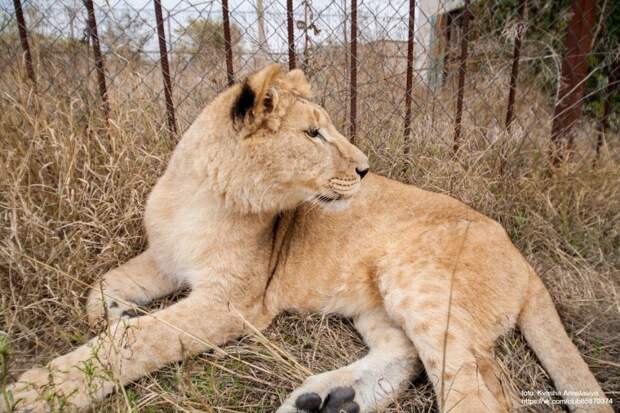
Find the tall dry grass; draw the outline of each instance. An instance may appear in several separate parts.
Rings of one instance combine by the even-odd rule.
[[[36,94],[24,80],[21,71],[8,71],[1,77],[5,86],[0,95],[0,301],[0,359],[8,367],[3,381],[15,379],[25,368],[42,363],[85,342],[91,334],[83,313],[88,284],[146,247],[141,220],[146,195],[164,169],[174,144],[163,127],[163,107],[153,101],[160,79],[128,75],[111,85],[112,118],[108,128],[99,111],[97,98],[85,86],[72,94],[60,85]],[[544,279],[555,300],[568,331],[610,397],[620,398],[620,153],[617,140],[611,139],[601,159],[593,166],[593,126],[585,122],[579,126],[575,157],[551,175],[546,162],[551,113],[547,100],[533,91],[521,95],[517,103],[518,120],[509,134],[501,126],[506,91],[492,86],[496,80],[481,75],[473,78],[464,121],[463,147],[456,158],[451,151],[454,88],[435,94],[416,89],[410,155],[403,156],[402,115],[373,99],[378,92],[365,85],[360,91],[360,146],[370,157],[373,171],[435,191],[448,193],[501,222]],[[332,316],[284,314],[264,334],[243,338],[225,347],[227,355],[203,354],[183,360],[144,378],[100,404],[95,411],[216,411],[271,412],[292,388],[300,383],[307,371],[318,372],[339,367],[360,357],[366,350],[348,321]],[[552,390],[551,383],[520,335],[516,331],[498,341],[497,356],[505,388],[517,394],[521,390]],[[424,376],[415,379],[390,412],[434,412],[434,397],[428,380]],[[213,92],[207,92],[179,107],[180,119],[191,119]],[[341,95],[317,96],[332,111],[342,107]],[[402,81],[375,85],[378,90],[402,87]],[[165,306],[175,297],[156,302],[151,308]],[[546,406],[532,411],[551,411]],[[296,367],[293,358],[306,368]]]

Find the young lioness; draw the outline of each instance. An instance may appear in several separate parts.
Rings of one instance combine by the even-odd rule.
[[[603,392],[565,332],[550,297],[541,280],[515,248],[500,225],[448,196],[432,193],[368,173],[368,158],[335,129],[324,109],[309,100],[310,88],[300,70],[283,73],[278,65],[271,65],[221,93],[199,116],[178,144],[166,171],[150,194],[145,213],[149,249],[120,267],[107,273],[91,293],[87,305],[90,321],[107,318],[106,332],[70,353],[52,360],[46,368],[27,370],[11,388],[19,410],[45,411],[50,408],[41,393],[52,390],[80,409],[112,392],[117,384],[124,385],[185,355],[201,352],[246,333],[252,326],[263,330],[283,310],[334,312],[351,318],[370,349],[367,355],[349,366],[310,377],[286,399],[277,412],[373,412],[383,409],[420,370],[420,359],[437,394],[441,412],[503,412],[509,409],[493,370],[495,362],[491,354],[495,339],[517,324],[560,391],[581,391],[602,398]],[[188,297],[162,311],[132,317],[138,307],[184,286],[192,289]],[[570,404],[575,411],[611,412],[611,407]],[[566,398],[584,397],[570,392]]]

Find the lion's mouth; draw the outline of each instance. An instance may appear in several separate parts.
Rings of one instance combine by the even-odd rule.
[[[319,201],[325,203],[329,203],[342,199],[342,197],[341,195],[333,196],[335,197],[324,195],[317,195],[316,198]]]
[[[327,204],[333,203],[337,201],[346,200],[350,198],[351,197],[347,196],[341,194],[331,195],[319,194],[314,198],[318,201],[322,203]]]

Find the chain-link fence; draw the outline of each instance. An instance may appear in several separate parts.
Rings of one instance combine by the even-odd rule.
[[[620,4],[612,1],[580,0],[302,0],[296,1],[96,0],[13,0],[13,7],[0,1],[0,42],[3,88],[11,91],[11,84],[27,76],[36,83],[36,94],[76,99],[97,107],[112,120],[119,112],[138,107],[156,114],[171,131],[184,131],[200,109],[233,79],[239,79],[270,61],[303,68],[313,83],[316,99],[329,110],[335,123],[359,142],[371,140],[390,150],[406,148],[410,136],[438,141],[456,148],[477,139],[490,144],[508,130],[511,137],[527,141],[544,134],[546,141],[572,145],[576,136],[587,135],[592,148],[601,149],[606,132],[618,130],[619,97],[614,93],[619,79]],[[598,126],[598,133],[574,131],[584,121]]]

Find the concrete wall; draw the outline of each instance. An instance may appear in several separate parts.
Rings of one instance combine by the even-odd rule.
[[[440,16],[451,11],[462,8],[464,4],[464,0],[417,0],[416,5],[415,34],[415,64],[414,66],[419,79],[433,89],[438,85],[443,63],[441,54],[438,50],[440,39],[437,38],[437,26],[440,22]]]

